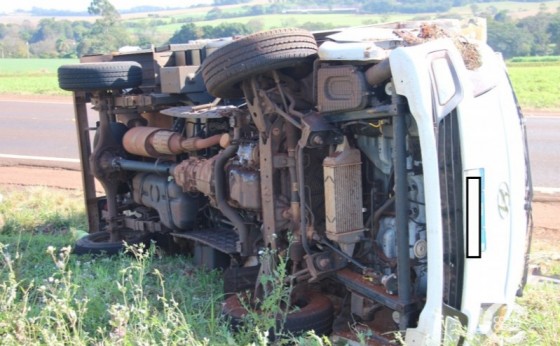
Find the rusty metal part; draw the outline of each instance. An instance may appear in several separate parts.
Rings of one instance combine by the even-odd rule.
[[[347,266],[348,262],[346,258],[342,256],[338,253],[333,251],[323,251],[310,254],[306,254],[304,257],[306,264],[306,268],[309,272],[311,278],[310,282],[313,282],[319,280],[329,274],[342,269]]]
[[[145,112],[141,113],[141,115],[147,122],[147,126],[152,127],[165,129],[169,129],[172,128],[173,124],[173,119],[174,118],[161,116],[161,113],[155,111],[151,111],[149,112]]]
[[[391,77],[391,72],[390,68],[389,59],[385,59],[366,70],[365,74],[368,84],[375,86],[390,79]]]
[[[305,145],[298,144],[297,149],[297,155],[296,159],[297,167],[298,195],[299,193],[300,224],[299,229],[301,240],[302,246],[306,254],[311,255],[311,248],[310,250],[308,235],[306,231],[307,227],[307,221],[305,213],[306,207],[305,185],[304,176],[305,176],[304,169],[305,171],[304,162],[304,149]]]
[[[351,296],[351,301],[350,305],[352,314],[359,317],[363,321],[371,321],[374,317],[375,312],[383,307],[379,304],[374,302],[352,291]]]
[[[171,174],[174,178],[177,184],[182,187],[183,191],[197,192],[201,192],[210,198],[212,203],[217,206],[224,216],[230,220],[236,229],[239,236],[238,251],[242,256],[248,256],[252,254],[252,249],[248,240],[249,236],[248,229],[240,215],[227,202],[226,172],[225,169],[226,164],[236,153],[238,149],[238,144],[229,146],[222,152],[208,159],[190,158],[171,168]],[[234,128],[234,140],[240,139],[239,128]]]
[[[130,229],[135,231],[155,233],[160,232],[166,231],[164,225],[159,221],[155,221],[143,220],[132,217],[127,217],[123,218],[123,228]]]
[[[132,181],[133,185],[133,198],[135,202],[157,210],[161,223],[170,229],[179,230],[186,230],[190,229],[194,226],[196,219],[196,214],[200,206],[200,199],[188,193],[184,193],[178,185],[173,181],[169,181],[166,176],[161,176],[154,174],[150,174],[142,173],[135,176]]]
[[[219,134],[217,135],[211,136],[207,138],[192,137],[187,139],[181,143],[182,148],[188,151],[196,151],[206,149],[219,144],[222,145],[223,143],[225,148],[230,141],[228,134]]]
[[[73,92],[74,103],[73,101],[74,108],[76,131],[78,136],[80,160],[82,164],[82,180],[88,223],[88,228],[90,232],[94,232],[100,229],[100,212],[98,206],[98,199],[96,195],[96,190],[94,177],[92,167],[91,169],[89,158],[92,151],[90,137],[88,117],[86,105],[87,101],[85,92]]]
[[[293,292],[289,300],[295,306],[286,306],[285,313],[280,313],[275,316],[278,322],[282,321],[284,332],[293,333],[298,335],[312,328],[317,335],[330,334],[334,317],[334,309],[333,304],[327,296],[321,293],[307,288]],[[246,295],[232,295],[223,303],[222,310],[222,314],[228,318],[239,324],[250,311],[258,311],[256,302],[258,302],[257,293]],[[293,308],[297,305],[297,309]]]
[[[244,166],[258,169],[259,167],[258,165],[260,161],[259,156],[259,148],[257,142],[248,142],[239,144],[239,147],[237,151],[237,160],[239,164]]]
[[[230,144],[231,146],[232,139],[230,135],[226,133],[222,135],[221,135],[220,139],[219,144],[222,148],[227,148]]]
[[[136,127],[127,131],[123,139],[123,145],[126,151],[132,154],[148,157],[159,157],[167,155],[177,155],[186,152],[201,150],[220,144],[222,142],[227,145],[229,136],[230,135],[224,134],[215,135],[207,138],[197,138],[199,137],[186,138],[182,137],[179,133],[154,127]]]
[[[150,95],[124,95],[115,98],[115,106],[120,107],[148,107],[152,106],[152,99]]]
[[[99,113],[100,124],[98,129],[99,135],[93,151],[89,159],[89,163],[93,174],[102,185],[106,194],[107,208],[107,213],[105,218],[107,223],[107,229],[110,234],[110,242],[119,241],[118,231],[119,227],[117,219],[117,196],[119,183],[123,181],[121,173],[113,167],[112,162],[122,151],[122,145],[114,138],[110,123],[115,120],[113,98],[112,96],[105,92],[96,92],[94,95],[94,107]]]
[[[262,206],[261,201],[261,184],[260,175],[258,169],[254,169],[241,165],[229,165],[228,170],[229,196],[231,201],[235,202],[238,207],[251,210],[260,210]]]
[[[183,161],[171,169],[171,174],[174,178],[177,184],[182,187],[183,191],[188,192],[201,192],[207,196],[212,198],[215,194],[214,185],[214,168],[217,158],[220,154],[208,159],[191,158]]]
[[[253,247],[249,242],[249,230],[239,213],[230,206],[227,202],[227,191],[225,170],[226,162],[236,154],[239,145],[231,145],[219,154],[215,156],[216,160],[214,167],[216,201],[218,207],[224,216],[230,220],[234,226],[239,236],[239,241],[237,245],[238,251],[241,255],[245,257],[253,255]],[[234,128],[234,142],[240,138],[240,132],[239,128]]]
[[[136,110],[130,109],[120,109],[116,116],[116,120],[121,123],[129,127],[143,126],[147,126],[148,121],[139,114]]]
[[[300,226],[301,212],[299,196],[296,163],[296,156],[297,136],[296,129],[292,124],[288,123],[286,125],[286,132],[288,156],[287,162],[290,182],[290,212],[295,235],[296,234],[296,239],[301,238]]]
[[[274,166],[274,156],[278,154],[279,146],[282,139],[282,131],[275,131],[275,129],[281,129],[284,122],[283,118],[279,118],[272,124],[266,137],[261,136],[259,140],[260,156],[261,194],[262,198],[263,230],[263,236],[266,247],[270,246],[271,249],[276,249],[279,226],[275,211],[278,200],[278,191],[275,190],[274,177],[276,170]]]
[[[368,277],[355,272],[348,268],[340,269],[336,274],[336,279],[343,283],[350,291],[355,292],[373,301],[376,301],[389,308],[404,313],[408,313],[414,311],[416,307],[417,298],[410,299],[409,301],[403,301],[397,296],[392,295],[386,292],[386,290],[384,286],[372,283]]]
[[[268,127],[270,126],[268,119],[264,115],[267,111],[264,103],[259,97],[259,89],[255,77],[253,77],[249,80],[243,81],[241,86],[246,99],[248,108],[252,117],[253,122],[257,128],[261,135],[265,135]]]

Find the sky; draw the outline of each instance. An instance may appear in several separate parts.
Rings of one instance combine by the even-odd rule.
[[[0,0],[0,13],[7,13],[12,12],[18,9],[29,10],[33,7],[36,7],[48,9],[56,9],[78,11],[86,11],[92,0],[19,0],[14,1],[8,0]],[[118,10],[133,8],[133,7],[150,5],[150,6],[173,7],[185,7],[199,3],[207,3],[212,1],[197,0],[199,1],[185,0],[167,0],[163,1],[143,0],[109,0]]]

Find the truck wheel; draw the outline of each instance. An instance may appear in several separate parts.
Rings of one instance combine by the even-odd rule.
[[[114,255],[124,251],[124,246],[123,242],[125,242],[129,245],[132,245],[147,242],[148,238],[145,233],[128,229],[118,231],[122,240],[118,242],[109,242],[110,237],[110,233],[106,231],[91,233],[77,240],[73,252],[78,255],[87,254],[99,254]]]
[[[223,98],[235,98],[243,96],[242,91],[237,85],[242,81],[250,77],[272,70],[285,68],[297,65],[307,61],[317,54],[317,44],[312,34],[305,30],[290,28],[285,28],[256,33],[232,42],[220,48],[207,57],[203,62],[201,68],[202,75],[207,89],[213,96]]]
[[[142,82],[142,68],[140,64],[136,62],[105,62],[103,63],[85,63],[79,64],[63,65],[58,68],[58,80],[60,88],[69,91],[86,91],[133,88],[139,86]]]
[[[294,335],[300,335],[313,329],[317,335],[327,335],[331,333],[334,316],[334,310],[333,305],[329,298],[324,295],[317,292],[306,292],[298,297],[294,303],[298,308],[288,314],[282,328],[283,332],[288,332]],[[222,310],[223,315],[228,318],[232,327],[237,328],[243,324],[243,320],[248,312],[239,295],[233,295],[225,300]],[[282,322],[279,317],[277,323],[280,327]]]
[[[240,292],[251,289],[254,289],[258,276],[260,268],[260,264],[256,266],[246,267],[231,267],[226,269],[223,274],[223,280],[224,294],[228,296],[230,295],[234,295],[238,292]]]

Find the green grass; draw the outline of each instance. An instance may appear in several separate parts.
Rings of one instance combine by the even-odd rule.
[[[266,345],[265,329],[276,326],[270,323],[274,315],[275,301],[285,299],[286,291],[278,288],[283,280],[281,269],[278,275],[264,278],[273,288],[263,306],[270,305],[271,314],[248,315],[249,323],[237,333],[230,332],[226,320],[219,316],[223,298],[222,283],[218,272],[196,268],[189,259],[181,256],[165,255],[154,249],[131,248],[131,254],[113,257],[71,256],[67,247],[75,242],[77,234],[86,226],[81,193],[34,187],[16,188],[1,187],[0,192],[0,302],[0,332],[3,345],[32,345],[55,344],[90,345],[176,344],[201,345]],[[533,283],[526,288],[524,297],[517,299],[517,305],[502,332],[482,344],[486,345],[508,344],[539,345],[553,345],[560,337],[560,299],[556,285]],[[322,345],[329,344],[313,334],[289,339],[293,344]]]
[[[20,73],[31,74],[43,74],[56,75],[57,69],[59,66],[65,64],[78,63],[78,59],[38,59],[35,58],[31,59],[0,59],[0,75],[8,75]]]
[[[197,345],[228,344],[228,339],[235,340],[224,321],[218,318],[222,294],[221,282],[217,272],[195,269],[185,257],[160,256],[137,249],[133,249],[134,255],[111,257],[72,256],[64,245],[73,243],[73,236],[52,236],[26,234],[17,236],[0,235],[0,297],[3,303],[0,309],[0,331],[5,345],[66,344],[80,345],[103,344],[111,345],[124,344],[186,344]]]
[[[491,338],[485,345],[525,345],[530,346],[553,345],[557,345],[560,338],[560,298],[557,285],[548,283],[536,283],[527,285],[524,291],[524,296],[517,299],[517,303],[512,314],[505,324],[502,331],[497,335]]]
[[[59,88],[56,74],[52,75],[19,74],[17,75],[0,75],[0,94],[34,95],[70,95],[70,93]]]
[[[188,258],[173,256],[160,256],[153,251],[147,252],[137,248],[133,250],[134,254],[115,257],[70,256],[65,247],[74,243],[78,230],[85,226],[82,197],[80,193],[33,187],[20,189],[0,188],[0,311],[0,332],[3,345],[68,344],[82,345],[101,344],[188,344],[195,345],[228,344],[230,339],[235,340],[224,321],[218,318],[222,297],[222,285],[217,272],[195,269]]]
[[[512,83],[520,103],[523,108],[538,109],[560,109],[560,98],[557,96],[560,95],[560,62],[545,62],[541,63],[537,62],[526,62],[522,63],[512,63],[508,64],[508,69]]]
[[[46,344],[99,345],[173,344],[184,345],[267,345],[265,330],[276,325],[264,314],[249,314],[247,327],[236,333],[230,332],[226,320],[219,316],[223,299],[222,283],[218,272],[196,268],[187,257],[164,255],[154,249],[131,248],[131,254],[112,257],[70,256],[68,246],[75,242],[78,231],[85,223],[82,197],[79,193],[43,188],[2,188],[0,190],[0,302],[0,332],[3,345],[42,345]],[[553,345],[560,337],[560,298],[556,285],[533,283],[526,287],[524,297],[518,299],[512,315],[500,333],[485,341],[474,341],[471,345]],[[283,271],[279,269],[280,275],[263,278],[273,288],[263,305],[269,304],[274,317],[275,300],[285,299],[286,291],[279,289]],[[312,334],[286,340],[299,345],[328,345],[328,342]]]
[[[0,302],[0,345],[249,345],[267,345],[266,332],[270,326],[276,327],[275,319],[278,313],[275,309],[274,299],[284,299],[286,292],[282,287],[283,277],[271,278],[274,289],[264,301],[272,305],[267,316],[253,314],[249,324],[235,334],[229,328],[228,321],[220,315],[221,305],[224,298],[221,278],[218,272],[195,267],[190,259],[183,256],[165,255],[153,246],[149,250],[142,247],[131,247],[128,254],[111,257],[76,256],[70,254],[71,246],[85,223],[81,194],[44,188],[0,188]],[[287,338],[293,344],[324,345],[316,335]]]
[[[11,94],[32,95],[36,94],[45,95],[68,95],[69,93],[58,88],[57,73],[57,69],[60,65],[67,64],[77,63],[78,59],[0,59],[0,94]]]
[[[81,192],[72,192],[60,190],[54,190],[43,187],[9,188],[3,187],[0,191],[0,234],[33,233],[49,234],[54,232],[58,233],[62,232],[67,234],[70,229],[84,230],[87,226],[82,194]]]

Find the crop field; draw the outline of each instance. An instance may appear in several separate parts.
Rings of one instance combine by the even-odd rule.
[[[519,63],[509,63],[508,68],[513,86],[522,107],[530,109],[560,109],[560,98],[557,96],[560,95],[560,62],[521,62]]]
[[[560,0],[556,0],[543,3],[533,2],[521,2],[503,1],[479,3],[472,7],[468,5],[452,8],[448,13],[388,14],[379,15],[373,14],[316,14],[312,13],[292,14],[274,14],[239,17],[233,17],[234,13],[239,13],[251,7],[245,4],[220,7],[222,13],[227,16],[232,16],[232,18],[222,18],[215,20],[205,20],[205,16],[213,8],[209,7],[194,8],[174,13],[163,12],[147,19],[145,15],[131,15],[126,17],[126,21],[141,22],[149,22],[154,18],[168,23],[154,26],[154,29],[163,35],[171,36],[176,31],[186,22],[192,22],[199,26],[209,25],[214,26],[223,23],[240,23],[245,24],[256,21],[262,23],[264,29],[291,26],[300,26],[306,23],[319,23],[330,28],[341,27],[407,20],[414,19],[425,20],[443,17],[447,14],[453,17],[469,18],[473,16],[473,9],[478,13],[494,13],[500,11],[505,11],[514,18],[521,18],[535,15],[540,11],[552,13],[560,6]]]
[[[28,74],[35,74],[56,75],[57,69],[60,65],[66,64],[77,63],[78,59],[0,59],[0,75],[5,75],[21,73]]]
[[[453,8],[447,13],[398,14],[385,14],[381,15],[369,14],[285,14],[263,15],[219,19],[207,21],[205,17],[212,7],[189,9],[182,13],[172,14],[163,13],[158,17],[127,19],[131,21],[144,21],[154,19],[168,20],[168,24],[154,26],[156,30],[162,34],[171,35],[183,25],[186,20],[200,26],[209,25],[213,26],[223,23],[241,23],[246,24],[250,21],[258,21],[263,23],[265,29],[286,26],[297,26],[307,23],[319,23],[332,27],[342,27],[354,25],[363,25],[373,23],[398,21],[414,19],[428,20],[448,15],[466,18],[473,16],[473,8],[478,13],[494,13],[498,11],[507,11],[508,15],[517,18],[536,15],[540,11],[554,13],[560,5],[560,0],[541,2],[509,2],[501,1],[495,2],[479,3],[472,7],[468,5]],[[222,7],[222,13],[231,15],[251,7],[246,5],[238,5],[236,6]]]
[[[204,25],[216,26],[222,23],[238,23],[247,24],[250,22],[260,22],[263,26],[263,30],[282,27],[296,27],[301,26],[306,23],[315,23],[332,28],[353,26],[389,22],[401,21],[414,18],[414,15],[396,14],[381,15],[365,14],[272,14],[270,15],[252,16],[210,20],[192,21],[198,26],[206,26]],[[179,30],[184,23],[175,23],[173,24],[162,25],[156,27],[159,32],[163,34],[172,35],[175,31]]]
[[[66,64],[77,63],[78,59],[0,59],[0,93],[5,94],[9,94],[32,95],[36,94],[47,95],[64,95],[69,93],[59,89],[57,79],[57,68],[61,65]]]

